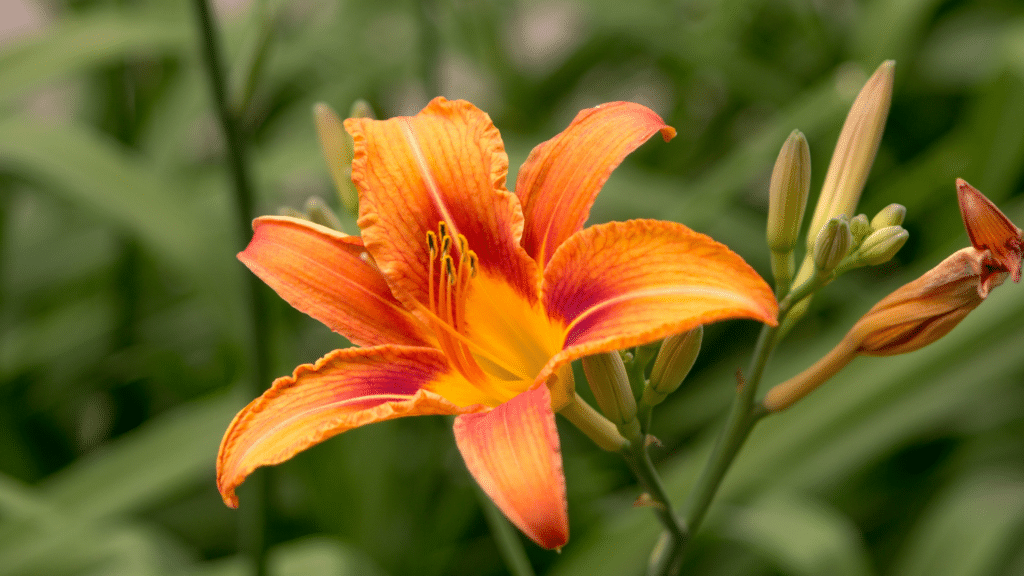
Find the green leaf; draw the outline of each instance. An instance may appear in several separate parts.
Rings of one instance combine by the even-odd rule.
[[[274,576],[377,576],[383,574],[363,553],[337,540],[325,537],[311,537],[285,543],[274,548],[268,553],[268,566],[270,574]]]
[[[219,441],[233,415],[243,404],[228,394],[218,394],[180,407],[149,422],[91,454],[78,460],[40,484],[40,494],[48,502],[64,511],[85,518],[100,518],[137,511],[161,500],[187,486],[195,486],[204,481],[213,482],[216,453]]]
[[[63,21],[43,35],[20,42],[0,53],[0,107],[9,104],[27,92],[45,84],[99,64],[142,54],[153,54],[184,51],[191,47],[191,35],[185,20],[164,14],[136,15],[110,13],[91,15]]]
[[[1024,524],[1024,470],[986,470],[953,485],[932,504],[908,537],[906,543],[891,572],[903,576],[987,576],[1000,573],[1009,554],[1020,547],[1018,535]]]
[[[383,576],[384,572],[364,553],[352,546],[337,540],[325,537],[309,537],[283,543],[268,550],[268,571],[270,576]],[[186,573],[190,576],[248,576],[253,573],[250,563],[246,557],[235,556],[230,558],[204,563]]]
[[[748,544],[772,560],[780,568],[782,573],[793,576],[817,576],[823,574],[838,576],[867,576],[872,574],[870,559],[858,529],[849,518],[821,503],[796,495],[770,494],[751,505],[738,509],[725,520],[724,532],[733,538]]]
[[[89,212],[99,215],[121,229],[138,237],[145,244],[177,265],[183,270],[195,270],[198,264],[209,266],[208,259],[226,259],[231,250],[209,250],[210,246],[223,245],[221,227],[214,225],[215,217],[187,202],[180,190],[169,184],[169,180],[143,158],[132,154],[114,141],[86,128],[74,125],[49,125],[30,118],[12,118],[0,122],[0,169],[40,183]]]

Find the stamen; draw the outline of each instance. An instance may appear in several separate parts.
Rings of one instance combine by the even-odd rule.
[[[440,347],[456,369],[478,388],[487,394],[500,399],[506,392],[498,387],[489,374],[496,375],[496,371],[505,372],[499,379],[529,379],[526,375],[521,375],[462,334],[465,327],[466,301],[470,282],[476,276],[479,263],[478,255],[469,248],[467,239],[462,233],[452,237],[450,226],[443,220],[438,222],[437,232],[427,230],[426,237],[429,256],[428,269],[428,306],[416,305],[430,319]],[[486,373],[478,362],[483,362],[489,369]],[[458,255],[453,253],[453,243],[458,251]]]
[[[434,262],[436,254],[436,240],[432,231],[428,231],[427,236],[428,250],[429,248],[428,277],[427,281],[428,287],[428,305],[431,310],[436,310],[436,305],[434,285]]]

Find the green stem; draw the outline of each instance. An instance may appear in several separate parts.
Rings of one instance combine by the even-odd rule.
[[[601,448],[608,451],[621,451],[629,443],[620,433],[617,427],[578,395],[574,394],[572,401],[558,412],[585,434]]]
[[[683,507],[683,516],[694,531],[700,526],[712,501],[724,477],[740,448],[758,419],[754,413],[756,391],[769,357],[774,347],[777,327],[767,326],[762,327],[755,349],[747,380],[739,383],[723,432],[719,438],[706,465]]]
[[[228,107],[226,91],[226,80],[221,61],[219,39],[207,0],[193,0],[201,44],[202,59],[206,69],[216,111],[226,143],[228,162],[233,184],[239,245],[244,248],[251,233],[251,221],[255,216],[254,197],[243,138],[236,118]],[[256,276],[248,273],[244,297],[250,304],[251,339],[250,350],[251,381],[244,392],[245,397],[259,396],[270,379],[269,328],[265,290]],[[239,518],[239,532],[243,547],[251,558],[256,576],[267,575],[266,552],[266,531],[269,484],[266,470],[249,478],[247,506]]]
[[[723,432],[719,437],[697,481],[682,508],[683,521],[692,534],[698,530],[727,472],[754,425],[767,413],[755,400],[758,388],[769,360],[779,339],[779,327],[793,306],[826,283],[829,277],[821,277],[816,273],[779,303],[779,324],[775,326],[764,325],[760,332],[745,381],[740,380]],[[666,549],[663,553],[652,558],[649,574],[676,575],[681,567],[686,540],[680,546]],[[664,546],[671,533],[662,536],[658,546]]]
[[[658,474],[649,456],[646,443],[642,437],[631,438],[629,443],[621,452],[641,486],[650,498],[649,504],[664,527],[667,535],[655,551],[654,556],[664,558],[673,558],[681,555],[691,533],[687,525],[676,513]],[[652,560],[652,565],[660,564],[659,560]]]
[[[512,576],[535,576],[535,573],[527,556],[518,532],[497,508],[486,494],[479,487],[474,484],[474,489],[499,552],[504,560],[507,568]]]

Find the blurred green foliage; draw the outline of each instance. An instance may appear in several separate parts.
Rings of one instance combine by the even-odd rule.
[[[311,106],[321,100],[341,111],[365,97],[383,117],[414,112],[435,94],[471,100],[489,112],[502,133],[513,165],[567,124],[578,109],[618,98],[647,103],[680,131],[674,142],[645,145],[613,175],[592,212],[593,222],[644,216],[678,220],[725,242],[768,276],[763,227],[769,170],[787,133],[798,127],[811,143],[814,185],[819,187],[847,106],[870,71],[887,57],[898,61],[892,113],[860,210],[870,215],[893,201],[907,206],[911,240],[894,263],[849,274],[827,288],[778,353],[766,376],[770,384],[789,377],[827,351],[872,303],[967,243],[955,204],[954,177],[964,177],[1024,224],[1024,6],[1017,0],[727,0],[645,1],[304,0],[221,4],[232,101],[244,119],[261,213],[272,213],[318,194],[339,208],[312,129]],[[215,449],[231,416],[250,399],[244,288],[223,147],[199,60],[194,20],[185,1],[40,1],[44,27],[0,46],[0,576],[94,574],[227,576],[248,573],[247,561],[237,553],[237,514],[223,506],[213,483]],[[1024,357],[1021,351],[1024,289],[1005,285],[944,340],[903,358],[862,359],[806,401],[760,425],[741,454],[687,560],[688,574],[1007,576],[1024,572]],[[506,571],[444,418],[423,418],[375,425],[337,437],[274,469],[268,528],[270,574],[502,574]],[[561,555],[526,546],[538,574],[638,574],[659,530],[653,514],[630,506],[637,493],[624,464],[561,423],[573,536]],[[756,325],[738,322],[708,327],[703,352],[688,383],[654,414],[661,468],[674,498],[682,499],[709,449],[731,395],[735,369],[746,364]],[[280,375],[344,343],[338,336],[274,299],[272,365]]]

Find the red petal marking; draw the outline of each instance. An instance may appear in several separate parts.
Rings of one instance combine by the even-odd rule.
[[[564,363],[583,356],[646,343],[711,322],[735,318],[748,318],[775,325],[778,306],[771,290],[761,277],[736,254],[723,245],[680,224],[653,220],[632,220],[593,226],[575,234],[556,251],[545,272],[542,288],[542,301],[549,315],[567,327],[563,350],[550,361],[538,378],[545,378]]]
[[[564,131],[534,149],[519,172],[515,191],[521,201],[526,222],[522,243],[525,249],[543,268],[561,243],[583,227],[596,196],[613,171],[625,157],[659,131],[667,142],[676,132],[651,110],[641,105],[627,102],[613,102],[581,111]]]
[[[978,250],[989,250],[996,261],[1009,272],[1015,283],[1020,281],[1022,269],[1022,253],[1024,253],[1024,242],[1022,242],[1022,230],[1016,226],[986,197],[982,193],[962,179],[957,179],[958,199],[963,220],[972,244]]]
[[[565,482],[558,436],[548,390],[542,385],[519,395],[489,412],[457,416],[454,427],[456,442],[470,472],[482,488],[511,522],[540,546],[551,549],[563,546],[568,541],[568,518]]]
[[[522,212],[516,197],[505,189],[508,162],[500,136],[489,117],[470,103],[436,98],[418,115],[387,120],[347,119],[344,125],[354,138],[355,152],[352,177],[360,192],[360,224],[366,246],[395,289],[396,296],[412,308],[409,298],[427,304],[429,255],[426,243],[427,231],[437,233],[439,221],[446,221],[454,237],[465,235],[469,248],[478,255],[481,268],[503,278],[532,301],[536,301],[537,268],[519,245],[523,224]],[[456,243],[452,251],[457,262],[461,252]]]
[[[383,275],[370,261],[360,239],[299,219],[284,217],[262,217],[254,221],[254,235],[249,245],[237,258],[295,308],[322,322],[357,345],[365,346],[389,343],[434,346],[433,336],[393,296]]]
[[[447,397],[431,390],[459,389],[469,385],[453,374],[441,351],[429,348],[394,346],[379,346],[370,348],[349,348],[334,351],[313,364],[300,365],[291,376],[278,378],[270,389],[239,412],[229,426],[221,443],[217,461],[217,483],[222,496],[227,506],[238,507],[235,489],[256,468],[285,461],[301,451],[340,433],[366,424],[406,416],[433,414],[460,414],[484,409],[480,405],[467,406],[454,403]]]

